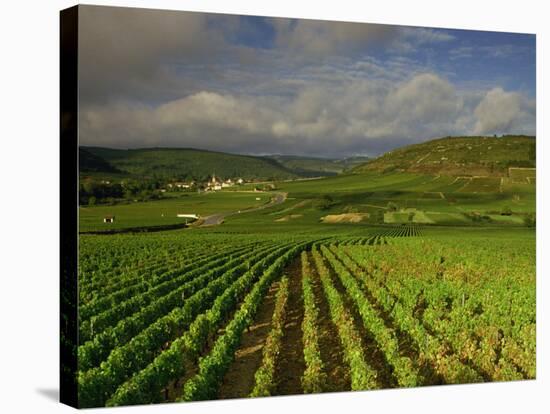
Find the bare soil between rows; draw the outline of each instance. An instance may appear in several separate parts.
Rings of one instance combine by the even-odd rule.
[[[260,307],[253,323],[243,334],[240,345],[235,354],[235,358],[224,377],[218,393],[218,399],[244,398],[248,397],[254,385],[254,376],[262,361],[262,353],[264,344],[272,326],[272,317],[275,305],[275,297],[279,287],[279,282],[274,282],[270,288]]]
[[[284,395],[299,394],[303,393],[301,383],[301,379],[306,367],[303,354],[302,329],[301,330],[304,314],[304,309],[302,291],[302,280],[301,261],[297,257],[290,266],[286,269],[285,273],[289,280],[289,295],[287,305],[286,319],[283,331],[283,339],[280,353],[278,357],[275,371],[276,387],[275,395]]]

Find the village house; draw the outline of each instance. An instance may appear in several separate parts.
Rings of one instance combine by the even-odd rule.
[[[173,184],[178,188],[183,189],[187,189],[191,188],[192,184],[190,183],[181,182],[177,182]]]
[[[192,222],[198,219],[199,219],[200,216],[198,214],[190,213],[178,213],[177,216],[179,218],[184,218],[185,220],[185,224],[187,224],[191,221]]]
[[[212,190],[217,191],[222,189],[222,182],[220,181],[216,178],[215,174],[213,174],[211,179],[208,181],[207,185],[208,189]]]
[[[107,215],[109,216],[104,216],[103,221],[105,223],[113,223],[115,220],[115,216]]]
[[[178,212],[177,217],[182,218],[187,218],[198,219],[199,217],[199,215],[198,214],[184,213],[179,213]]]

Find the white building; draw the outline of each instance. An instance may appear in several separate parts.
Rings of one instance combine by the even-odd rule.
[[[210,180],[207,184],[207,187],[212,190],[217,191],[222,189],[222,182],[217,179],[215,175],[216,174],[213,174],[211,179]]]
[[[199,217],[199,215],[198,214],[184,213],[178,213],[177,216],[179,218],[187,218],[198,219]]]

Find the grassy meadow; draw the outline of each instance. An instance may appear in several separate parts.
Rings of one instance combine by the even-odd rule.
[[[187,219],[177,217],[177,214],[197,214],[201,216],[205,216],[216,213],[234,212],[260,206],[270,201],[270,194],[246,192],[205,192],[201,193],[192,192],[188,193],[182,193],[159,200],[111,205],[95,206],[83,206],[79,208],[80,222],[80,232],[132,228],[137,228],[185,223]],[[104,216],[115,216],[115,221],[111,223],[103,223]]]

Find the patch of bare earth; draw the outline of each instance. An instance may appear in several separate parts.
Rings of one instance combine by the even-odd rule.
[[[303,215],[301,214],[290,214],[275,220],[277,222],[284,222],[303,217]]]
[[[334,214],[325,216],[321,219],[323,223],[358,223],[369,217],[369,213],[345,213],[341,214]]]
[[[283,339],[280,352],[277,359],[275,373],[276,390],[274,395],[286,395],[299,394],[303,393],[301,383],[301,379],[305,370],[305,364],[303,352],[302,335],[302,331],[301,327],[304,315],[304,311],[302,291],[302,279],[301,262],[298,257],[285,271],[289,281],[289,295],[287,305],[286,319],[283,331]]]
[[[274,309],[276,292],[278,291],[279,283],[275,281],[270,288],[259,309],[253,324],[243,334],[240,345],[235,354],[235,358],[228,370],[219,389],[218,395],[218,399],[243,398],[248,397],[254,386],[254,376],[262,361],[262,352],[265,341],[271,329],[271,322]]]
[[[318,274],[312,274],[312,282],[315,299],[316,304],[319,310],[318,319],[318,332],[320,353],[324,366],[327,377],[326,389],[323,391],[334,392],[349,391],[351,388],[351,382],[349,370],[343,358],[343,352],[338,335],[337,330],[331,319],[328,304],[323,291]],[[311,263],[314,263],[310,254],[307,255]],[[312,273],[316,272],[315,267],[312,265]]]
[[[198,373],[198,368],[197,364],[193,363],[188,363],[185,367],[185,375],[182,377],[170,382],[167,386],[162,392],[162,401],[167,402],[172,402],[177,400],[183,393],[183,387],[186,382]],[[211,344],[208,346],[211,347]]]

